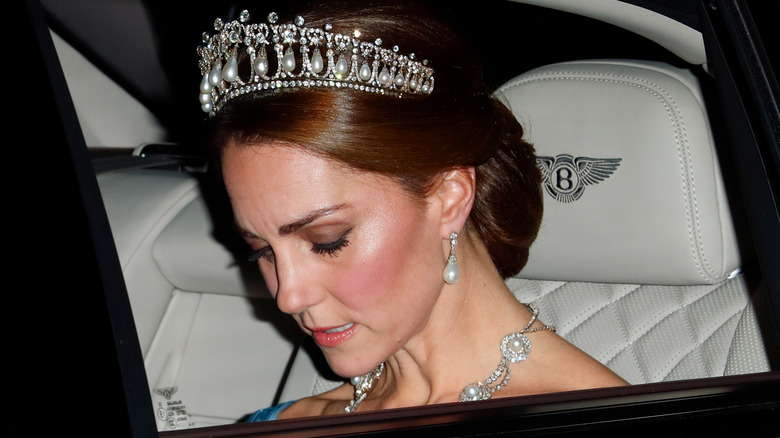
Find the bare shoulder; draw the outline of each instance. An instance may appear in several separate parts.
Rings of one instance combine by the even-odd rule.
[[[321,394],[301,399],[297,401],[280,413],[279,418],[283,419],[344,413],[344,408],[352,398],[353,387],[347,383],[336,388]]]
[[[527,362],[523,364],[526,385],[521,391],[527,393],[546,393],[594,388],[629,385],[626,381],[602,364],[569,342],[552,332],[539,332],[534,335],[534,352]]]

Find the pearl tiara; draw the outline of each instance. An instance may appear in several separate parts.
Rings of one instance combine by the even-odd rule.
[[[304,27],[304,19],[299,16],[290,24],[277,24],[279,16],[275,13],[268,14],[268,23],[249,23],[249,14],[246,10],[241,12],[239,19],[225,24],[219,17],[214,23],[215,35],[203,34],[204,45],[198,48],[202,78],[200,86],[200,101],[203,111],[213,116],[232,98],[251,92],[289,88],[336,87],[401,97],[408,95],[429,95],[434,87],[433,70],[426,61],[417,61],[414,54],[401,55],[398,46],[383,48],[381,38],[372,43],[360,41],[360,30],[355,30],[351,36],[331,32],[332,26],[326,23],[323,29]],[[237,55],[242,47],[251,61],[248,77],[242,78],[238,71]],[[275,52],[276,68],[270,66],[267,49]]]

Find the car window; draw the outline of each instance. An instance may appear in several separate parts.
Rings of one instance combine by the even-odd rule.
[[[147,166],[138,161],[146,151],[163,151],[164,163],[153,166],[161,171],[148,178],[138,171],[135,187],[149,190],[138,195],[149,205],[156,201],[161,212],[177,210],[182,216],[145,217],[122,199],[104,199],[119,250],[119,266],[130,267],[140,252],[123,252],[124,243],[133,242],[158,257],[181,257],[189,251],[215,251],[214,264],[231,263],[246,249],[229,229],[229,210],[223,195],[202,170],[201,163],[181,162],[191,151],[181,152],[190,145],[199,153],[202,149],[204,127],[192,121],[204,119],[196,105],[188,106],[195,86],[182,78],[196,78],[193,50],[199,42],[197,36],[209,26],[218,10],[192,18],[188,24],[174,27],[159,24],[180,22],[179,9],[166,5],[135,2],[107,2],[97,5],[86,2],[70,9],[57,2],[43,2],[78,114],[81,130],[93,155],[101,190],[122,191],[111,184],[124,184],[116,170]],[[142,354],[146,356],[146,372],[159,381],[147,382],[154,413],[165,420],[156,424],[160,430],[181,430],[193,425],[193,414],[199,426],[223,425],[243,419],[229,411],[221,411],[224,399],[239,397],[223,391],[231,376],[224,376],[218,356],[247,350],[240,346],[209,344],[206,336],[214,326],[241,333],[262,333],[255,338],[273,337],[263,346],[274,349],[273,367],[257,372],[268,396],[239,402],[259,409],[279,401],[295,385],[295,356],[308,351],[294,325],[277,312],[252,267],[236,260],[232,273],[256,288],[250,296],[237,298],[233,290],[203,295],[200,288],[210,281],[194,272],[190,278],[173,280],[178,286],[167,291],[154,290],[155,274],[147,274],[160,259],[149,258],[149,265],[136,265],[137,272],[124,271],[131,303],[136,300],[133,290],[156,291],[166,295],[152,306],[132,308]],[[474,33],[486,60],[488,81],[496,88],[523,72],[554,63],[585,59],[640,59],[692,70],[702,82],[706,103],[714,110],[724,96],[717,78],[710,77],[711,66],[691,65],[664,46],[609,23],[563,11],[507,2],[491,2],[476,12],[472,8],[460,12],[485,25]],[[625,397],[641,397],[648,391],[640,385],[625,392],[596,391],[595,400],[586,394],[563,394],[558,399],[541,396],[517,402],[495,400],[488,404],[502,418],[537,414],[542,428],[549,426],[543,407],[549,401],[550,412],[565,412],[565,403],[587,401],[599,407],[598,397],[604,395],[604,406],[625,402]],[[178,375],[187,381],[212,381],[215,386],[204,389],[220,395],[205,402],[189,393],[165,370],[193,370],[180,364],[193,359],[207,375]],[[491,415],[485,408],[446,407],[420,410],[431,422],[447,422],[473,412],[474,418]],[[756,302],[763,321],[772,321],[772,298],[777,291],[756,280],[762,301]],[[720,145],[734,142],[733,134],[726,133],[729,116],[710,111]],[[392,427],[393,422],[416,410],[367,415],[376,427]],[[183,246],[178,239],[193,222],[211,239]],[[765,252],[749,249],[751,274],[771,269],[773,261],[764,261]],[[142,236],[132,234],[141,225],[165,234],[165,243],[144,242]],[[185,346],[191,338],[190,350],[170,349],[181,353],[148,360],[150,352],[178,343]],[[500,42],[513,38],[531,41],[509,57]],[[180,321],[195,321],[206,310],[219,310],[195,328],[188,333]],[[739,168],[731,169],[731,157],[726,164],[730,187],[737,189]],[[311,420],[311,427],[337,427],[342,419]],[[270,359],[262,348],[248,354],[248,363]],[[214,204],[196,205],[191,201],[201,189]],[[667,391],[689,391],[688,387],[665,383],[652,383]],[[203,218],[220,218],[215,232]],[[757,14],[759,29],[766,29],[765,14]],[[168,324],[165,339],[156,336],[162,324]],[[769,343],[777,342],[770,329],[763,326]],[[155,192],[157,184],[172,188],[170,193]],[[157,219],[171,222],[156,230]],[[748,234],[747,246],[760,239]],[[119,224],[135,224],[120,233]],[[777,52],[772,43],[767,45],[769,54]],[[683,372],[673,380],[688,381]],[[322,374],[331,379],[337,379],[325,369]],[[184,273],[179,265],[169,272]],[[181,178],[182,173],[194,175],[193,179]],[[160,54],[145,57],[138,52]],[[777,178],[776,169],[767,178]],[[168,141],[179,145],[168,149]],[[145,23],[141,28],[128,23]],[[75,13],[84,7],[89,13]],[[217,211],[197,210],[208,207]]]

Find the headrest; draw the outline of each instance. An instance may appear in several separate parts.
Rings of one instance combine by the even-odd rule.
[[[718,283],[740,268],[740,262],[734,230],[708,122],[696,78],[689,72],[665,64],[648,62],[600,60],[562,63],[536,69],[511,80],[497,92],[518,118],[536,149],[538,166],[542,170],[544,190],[544,216],[539,236],[530,251],[529,263],[518,276],[531,279],[612,283],[689,285]]]
[[[200,183],[196,177],[188,173],[158,169],[132,169],[101,174],[98,178],[112,229],[120,261],[125,275],[157,278],[150,270],[156,268],[165,280],[174,288],[192,292],[228,294],[270,298],[257,266],[229,251],[231,243],[216,236],[219,228],[230,234],[230,211],[221,212],[209,207]]]
[[[154,244],[153,256],[160,270],[169,282],[179,289],[195,292],[239,295],[268,298],[268,293],[257,266],[229,250],[229,246],[238,247],[238,238],[231,243],[222,241],[215,236],[215,212],[210,212],[202,196],[198,196],[178,213],[160,233]]]

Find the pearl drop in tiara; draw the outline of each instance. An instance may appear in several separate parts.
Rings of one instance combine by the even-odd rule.
[[[332,25],[325,25],[323,29],[304,27],[304,19],[299,16],[291,24],[277,24],[279,17],[275,12],[268,15],[268,23],[249,23],[249,14],[246,10],[241,12],[239,19],[226,23],[216,18],[214,25],[215,35],[203,34],[204,45],[198,48],[202,78],[200,85],[200,101],[203,111],[213,116],[233,97],[252,92],[288,88],[336,87],[401,97],[408,95],[427,95],[432,92],[434,84],[433,70],[426,61],[417,61],[414,54],[401,55],[398,46],[383,48],[381,38],[371,43],[361,41],[359,29],[348,35],[331,32]],[[245,77],[239,74],[237,57],[241,48],[249,55],[250,70]],[[269,58],[269,48],[276,61],[276,67],[271,66],[273,58]]]

